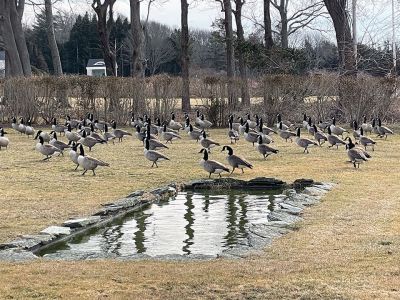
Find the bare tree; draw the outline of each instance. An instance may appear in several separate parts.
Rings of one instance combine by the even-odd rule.
[[[351,74],[356,71],[355,64],[355,59],[353,51],[352,40],[352,36],[350,27],[349,22],[349,17],[346,11],[347,0],[324,0],[327,9],[332,19],[336,33],[336,37],[339,54],[339,64],[342,70],[347,74]]]
[[[247,72],[247,68],[245,56],[245,46],[246,48],[245,42],[244,31],[242,23],[242,8],[245,2],[242,0],[235,0],[235,10],[233,10],[235,17],[236,24],[237,30],[237,50],[239,70],[241,79],[241,93],[242,105],[250,106],[250,100],[248,83]]]
[[[144,33],[140,18],[140,8],[141,0],[130,0],[131,27],[132,42],[131,65],[131,75],[140,77],[144,75],[143,72],[143,53]]]
[[[182,77],[182,111],[190,111],[190,104],[189,71],[189,39],[188,16],[188,4],[187,0],[181,0],[181,55]]]
[[[11,0],[0,0],[0,33],[3,37],[4,44],[4,48],[6,52],[6,64],[9,69],[6,74],[9,76],[23,76],[21,75],[30,76],[31,74],[31,68],[29,55],[26,43],[25,36],[22,25],[22,20],[25,4],[24,0],[15,1]]]
[[[44,1],[45,5],[46,28],[48,42],[49,44],[53,66],[54,75],[59,76],[63,74],[60,56],[55,36],[54,28],[53,13],[52,4],[51,0],[46,0]]]
[[[92,6],[97,16],[97,28],[99,35],[106,67],[109,73],[114,76],[117,74],[116,59],[116,54],[112,49],[110,45],[110,35],[113,24],[113,7],[116,0],[104,0],[103,4],[100,0],[93,0]]]
[[[274,43],[272,35],[272,26],[270,8],[270,0],[263,0],[264,10],[263,9],[264,29],[264,39],[265,47],[268,51],[269,50],[274,46]]]

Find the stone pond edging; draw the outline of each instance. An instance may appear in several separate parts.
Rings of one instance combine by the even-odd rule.
[[[293,224],[302,220],[301,214],[305,207],[310,206],[318,202],[325,193],[332,189],[334,185],[330,183],[317,183],[309,179],[299,179],[290,184],[277,179],[260,177],[247,181],[229,178],[196,180],[180,184],[173,183],[147,192],[143,191],[136,191],[125,197],[109,203],[103,204],[101,208],[91,216],[68,220],[58,226],[50,226],[37,234],[20,236],[11,242],[0,244],[0,261],[24,261],[38,259],[36,253],[56,244],[70,239],[77,235],[83,234],[91,229],[102,227],[130,213],[141,209],[146,205],[167,199],[176,195],[178,191],[187,190],[216,189],[243,189],[284,190],[284,193],[274,200],[278,208],[269,214],[267,224],[253,224],[249,230],[248,241],[247,245],[239,245],[223,252],[220,256],[225,257],[242,257],[259,250],[272,243],[272,240],[293,230]],[[200,255],[183,257],[178,255],[152,257],[142,255],[131,258],[176,259],[201,259],[214,258]],[[297,193],[296,189],[303,189],[301,193]]]

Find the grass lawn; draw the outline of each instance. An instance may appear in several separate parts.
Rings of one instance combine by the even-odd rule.
[[[306,299],[387,299],[400,298],[400,150],[400,137],[396,135],[384,140],[379,140],[375,152],[370,152],[373,159],[356,170],[348,162],[344,149],[310,148],[310,154],[303,154],[301,149],[293,143],[286,143],[276,136],[274,145],[281,152],[265,160],[248,142],[240,140],[233,150],[254,164],[254,170],[245,170],[245,174],[237,173],[234,177],[248,179],[259,176],[274,177],[290,182],[298,178],[312,178],[318,181],[330,181],[338,184],[318,205],[306,210],[298,230],[281,238],[259,255],[240,260],[219,259],[201,262],[129,261],[92,261],[60,262],[40,260],[33,262],[16,264],[0,262],[0,298],[12,299],[39,298],[91,299],[95,298],[156,299],[197,299],[204,298],[255,299],[301,298]],[[144,159],[142,145],[135,139],[126,139],[121,143],[95,146],[90,155],[110,163],[111,167],[98,169],[96,178],[89,173],[80,177],[81,171],[75,171],[66,151],[65,157],[54,157],[48,162],[41,162],[42,156],[34,150],[35,142],[8,129],[10,142],[9,149],[0,151],[0,243],[10,240],[21,234],[35,233],[50,225],[59,224],[68,218],[87,215],[99,208],[100,204],[119,198],[135,190],[155,187],[175,181],[185,181],[209,176],[198,166],[200,145],[186,138],[176,142],[164,153],[172,159],[159,164],[159,168],[150,168],[151,163]],[[229,143],[225,130],[211,130],[212,138],[223,143]],[[211,153],[211,158],[225,163],[225,155],[218,148]]]

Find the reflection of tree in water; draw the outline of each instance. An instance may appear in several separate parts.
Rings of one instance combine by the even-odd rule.
[[[186,196],[187,201],[184,204],[187,208],[186,212],[184,216],[185,220],[189,223],[185,226],[185,232],[188,237],[184,242],[185,246],[181,249],[187,254],[191,253],[189,249],[190,247],[193,243],[194,231],[192,227],[193,227],[194,221],[194,216],[193,211],[194,207],[192,197],[193,195],[188,193]]]
[[[135,217],[137,229],[134,234],[134,239],[137,253],[143,253],[147,250],[144,244],[145,238],[146,225],[149,224],[145,221],[151,216],[151,214],[147,214],[142,212],[141,214]]]
[[[235,202],[236,198],[234,194],[230,193],[226,196],[228,196],[227,203],[227,213],[226,211],[227,217],[226,215],[227,227],[228,231],[224,239],[226,241],[226,245],[231,246],[229,245],[233,245],[237,243],[237,227],[236,220],[237,222],[237,217],[236,213],[238,209],[235,204]]]
[[[238,195],[238,201],[240,208],[240,217],[238,227],[239,235],[241,238],[247,236],[246,226],[248,222],[247,214],[248,208],[248,204],[246,201],[246,196],[242,194],[240,195]]]
[[[204,197],[204,204],[203,211],[207,213],[208,213],[209,209],[210,202],[210,198],[208,194],[205,194]]]
[[[103,238],[100,246],[104,254],[105,253],[112,253],[119,254],[118,250],[120,250],[122,242],[120,240],[123,235],[122,231],[121,230],[123,226],[122,224],[118,224],[104,231],[101,236]]]

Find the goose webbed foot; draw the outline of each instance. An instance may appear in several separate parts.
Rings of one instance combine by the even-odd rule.
[[[95,172],[96,171],[92,170],[93,174],[93,176],[96,176]]]

